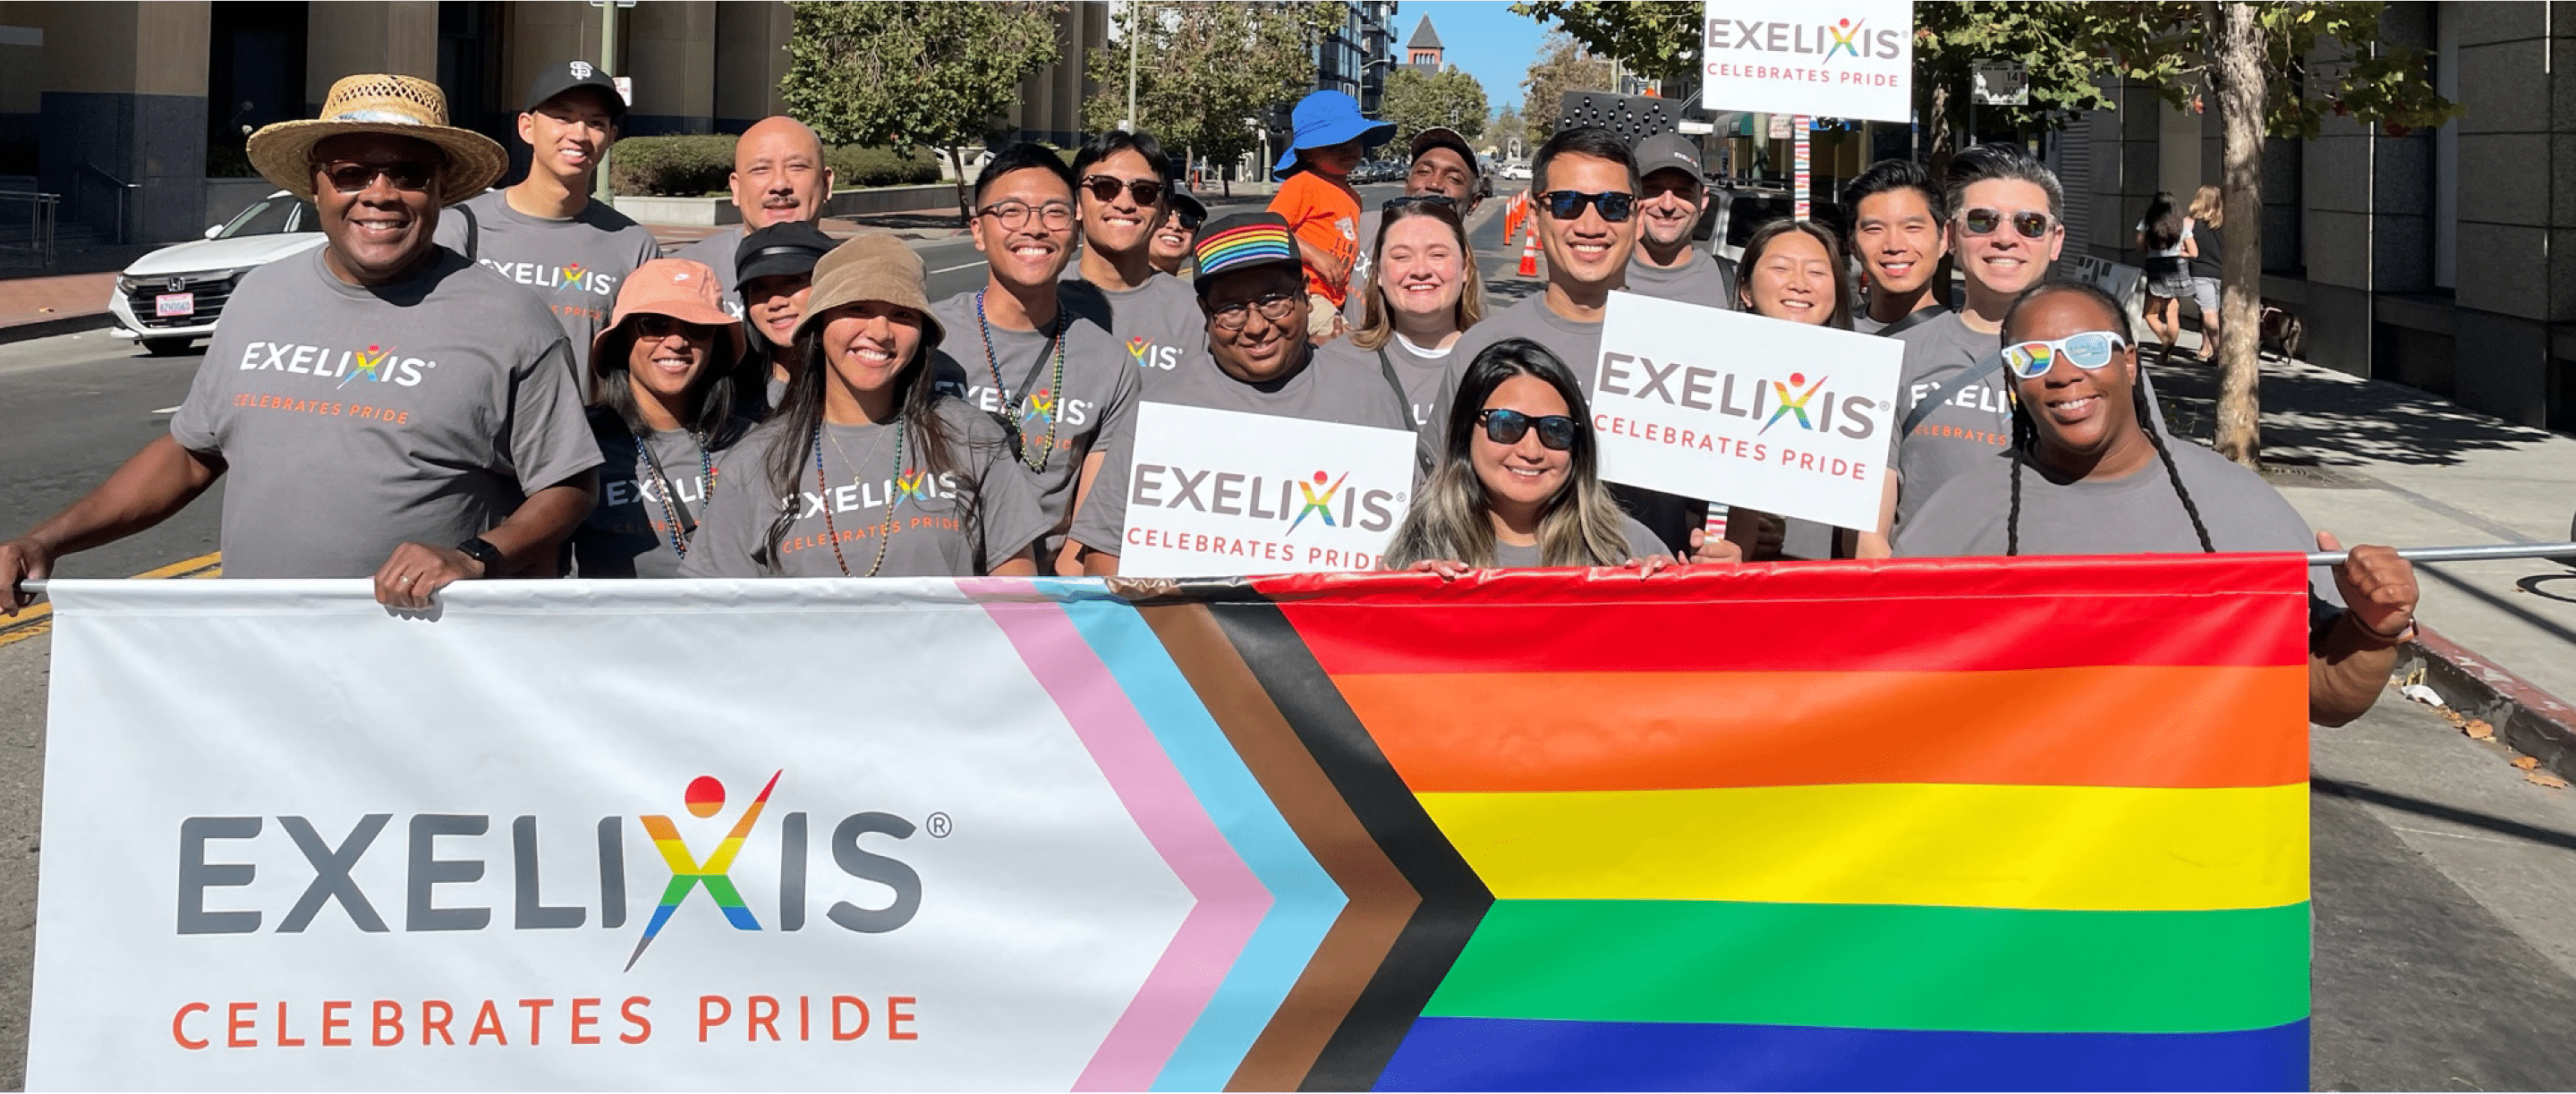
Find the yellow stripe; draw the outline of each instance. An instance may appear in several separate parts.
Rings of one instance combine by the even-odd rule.
[[[1632,899],[1957,906],[2087,910],[2188,910],[2275,907],[2309,899],[2307,786],[2199,789],[1927,784],[1865,784],[1640,791],[1420,794],[1422,805],[1499,899]]]
[[[49,633],[51,626],[52,606],[50,602],[31,606],[12,617],[0,618],[0,647]],[[134,576],[138,579],[192,579],[220,577],[220,551],[160,567]]]

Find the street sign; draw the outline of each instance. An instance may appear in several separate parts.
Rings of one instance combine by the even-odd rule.
[[[1792,138],[1792,116],[1784,113],[1775,113],[1768,115],[1766,135],[1769,140],[1786,140]]]
[[[1700,103],[1708,110],[1738,110],[1907,122],[1912,114],[1912,4],[1907,0],[1836,0],[1828,5],[1809,0],[1712,0],[1704,5],[1699,45],[1704,82]]]
[[[2000,105],[2023,106],[2028,104],[2029,78],[2026,66],[2022,61],[2006,59],[1978,59],[1973,64],[1972,103],[1978,105]]]

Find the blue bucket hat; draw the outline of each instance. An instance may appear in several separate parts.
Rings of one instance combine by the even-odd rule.
[[[1294,164],[1298,150],[1327,147],[1358,139],[1364,148],[1384,143],[1394,135],[1397,125],[1392,122],[1373,122],[1363,115],[1357,102],[1346,93],[1332,90],[1318,90],[1301,99],[1291,112],[1294,130],[1290,148],[1274,166],[1274,172],[1287,170]]]

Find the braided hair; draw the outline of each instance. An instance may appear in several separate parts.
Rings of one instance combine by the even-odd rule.
[[[2152,445],[2187,516],[2204,553],[2215,553],[2213,542],[2196,502],[2183,482],[2162,432],[2155,427],[2143,375],[2131,386],[2135,421]],[[2018,397],[2016,386],[2006,377],[2013,415],[2012,461],[2007,526],[2007,557],[2019,554],[2018,524],[2021,512],[2023,468],[2036,451],[2038,433],[2034,418]],[[2085,297],[2113,320],[2124,340],[2130,337],[2125,309],[2110,294],[2088,281],[2052,280],[2024,292],[2007,310],[2001,325],[2008,338],[2019,310],[2028,303],[2044,296],[2071,292]]]

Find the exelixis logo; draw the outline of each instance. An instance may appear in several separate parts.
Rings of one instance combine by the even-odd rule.
[[[1819,63],[1829,63],[1841,55],[1858,60],[1886,60],[1901,56],[1903,40],[1898,29],[1886,28],[1870,31],[1866,20],[1840,18],[1831,23],[1795,23],[1755,19],[1747,20],[1720,17],[1706,20],[1704,43],[1709,51],[1774,53],[1821,56]]]
[[[1761,422],[1756,436],[1791,418],[1803,429],[1863,440],[1875,434],[1890,404],[1856,394],[1830,390],[1825,375],[1811,381],[1801,372],[1793,372],[1786,381],[1760,379],[1731,370],[1673,360],[1659,361],[1634,354],[1604,353],[1597,367],[1595,391],[1644,399]]]
[[[732,863],[783,775],[783,769],[774,774],[732,828],[703,862],[696,861],[674,823],[665,815],[649,814],[639,818],[673,875],[625,967],[629,971],[690,893],[702,886],[735,930],[757,931],[761,928],[728,876]],[[684,806],[692,816],[703,819],[717,815],[726,803],[723,783],[711,776],[700,776],[689,784],[684,795]]]
[[[1388,531],[1399,517],[1406,498],[1403,492],[1354,484],[1348,471],[1337,478],[1323,469],[1305,475],[1276,478],[1253,473],[1199,469],[1152,463],[1137,463],[1130,486],[1129,507],[1193,511],[1223,516],[1286,520],[1289,534],[1312,519],[1322,526],[1370,532]]]

